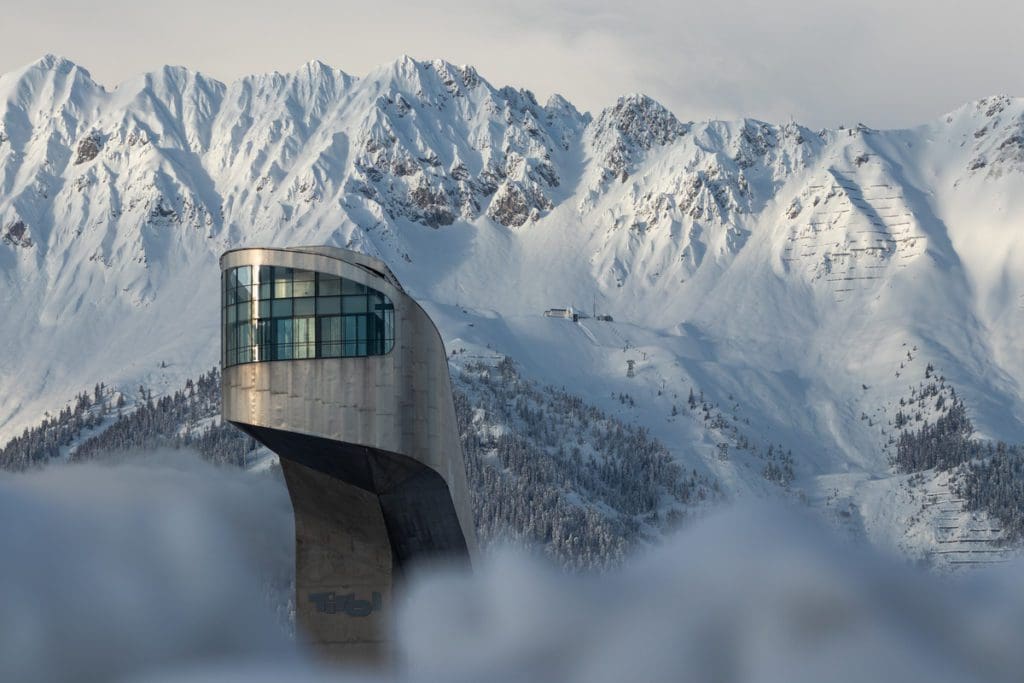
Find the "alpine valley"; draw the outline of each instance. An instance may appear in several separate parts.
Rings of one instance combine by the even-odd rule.
[[[583,509],[609,520],[631,515],[630,536],[653,541],[684,517],[728,501],[776,496],[809,506],[853,536],[938,567],[999,562],[1015,551],[1024,532],[1024,468],[1016,444],[1024,436],[1024,99],[990,96],[907,130],[876,130],[858,123],[824,130],[752,120],[684,122],[646,95],[628,95],[592,116],[556,95],[541,105],[530,91],[494,87],[471,67],[404,57],[359,78],[314,61],[290,73],[260,74],[225,84],[185,68],[166,67],[107,90],[69,60],[49,56],[0,78],[0,288],[0,444],[72,413],[67,400],[101,382],[128,414],[152,397],[170,396],[220,361],[219,255],[235,246],[329,244],[362,251],[383,259],[437,322],[450,353],[467,451],[496,477],[529,475],[514,455],[535,452],[594,476],[545,474],[554,505]],[[104,406],[102,418],[58,449],[63,458],[119,421]],[[615,478],[657,481],[641,498]],[[666,457],[678,471],[669,478],[655,472]],[[545,310],[570,308],[578,319],[546,316]],[[638,452],[647,458],[634,468],[623,463]]]

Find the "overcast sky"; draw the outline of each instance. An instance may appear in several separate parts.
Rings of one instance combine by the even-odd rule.
[[[558,91],[582,109],[597,112],[623,94],[640,90],[659,100],[684,119],[729,118],[745,115],[776,121],[794,119],[815,127],[862,122],[878,127],[909,125],[934,118],[966,101],[997,93],[1024,95],[1024,3],[1020,0],[929,1],[729,0],[591,0],[505,0],[494,3],[448,0],[418,2],[323,0],[130,0],[3,0],[5,32],[0,45],[0,72],[8,72],[51,51],[87,67],[98,81],[110,87],[128,77],[167,64],[181,64],[226,81],[253,72],[288,71],[315,57],[357,76],[404,53],[419,59],[440,58],[473,65],[493,84],[531,88],[541,100]]]

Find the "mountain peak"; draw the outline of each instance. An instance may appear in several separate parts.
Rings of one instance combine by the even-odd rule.
[[[305,76],[311,78],[326,78],[347,81],[353,79],[350,75],[344,71],[334,67],[319,58],[314,58],[303,64],[293,73],[299,76]]]
[[[389,64],[385,64],[384,68],[389,69],[397,73],[410,74],[415,73],[421,67],[423,63],[407,54],[403,53]]]
[[[456,65],[443,59],[417,60],[405,54],[395,60],[379,66],[366,75],[365,81],[379,84],[384,90],[404,93],[405,97],[410,97],[423,101],[429,101],[438,106],[449,98],[462,96],[482,85],[487,88],[492,88],[478,73],[474,67],[467,65]]]
[[[55,118],[55,111],[65,106],[76,110],[89,105],[93,98],[103,93],[103,88],[94,81],[88,71],[68,59],[52,54],[47,54],[17,70],[0,76],[0,105],[4,102],[15,103],[26,111],[33,112],[32,118],[38,115],[44,118],[33,123],[42,123],[44,119]]]
[[[646,151],[656,146],[663,146],[671,143],[689,131],[690,125],[681,123],[673,114],[657,101],[644,94],[634,93],[620,97],[614,106],[604,109],[589,133],[603,169],[602,177],[606,179],[613,177],[625,180]]]
[[[74,74],[83,81],[94,83],[89,71],[69,59],[48,52],[41,57],[25,65],[20,69],[0,76],[0,80],[6,80],[20,81],[26,78],[31,78],[34,74],[37,79],[42,74],[52,74],[56,76],[66,76]]]
[[[335,68],[320,59],[312,59],[299,67],[289,75],[300,81],[320,83],[336,83],[346,88],[355,79],[344,71]]]
[[[601,114],[597,123],[598,135],[602,130],[613,129],[627,142],[643,149],[649,149],[654,145],[664,145],[673,141],[688,130],[688,126],[680,122],[675,115],[657,101],[645,94],[639,93],[632,93],[620,97],[614,106],[606,109]]]
[[[940,119],[949,125],[957,121],[975,120],[980,126],[982,120],[991,119],[1008,110],[1015,112],[1024,112],[1024,97],[1016,97],[1005,94],[996,94],[967,102],[945,113]]]
[[[319,71],[332,71],[335,69],[319,58],[313,58],[305,63],[301,68]]]
[[[26,69],[36,68],[49,71],[56,71],[62,73],[69,73],[77,68],[87,75],[88,71],[71,60],[67,58],[51,53],[47,53],[38,59],[26,66]]]
[[[413,83],[418,84],[421,79],[421,68],[423,64],[406,54],[403,54],[396,59],[379,65],[368,72],[364,78],[368,82],[391,83]]]
[[[211,92],[223,91],[226,86],[218,80],[207,76],[201,72],[179,65],[167,65],[141,75],[141,85],[140,90],[167,94],[180,92],[192,87]]]

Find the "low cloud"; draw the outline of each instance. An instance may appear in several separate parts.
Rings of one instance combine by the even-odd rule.
[[[188,452],[173,451],[114,464],[54,467],[38,473],[0,477],[0,550],[4,559],[0,566],[0,681],[310,681],[514,682],[558,679],[567,683],[714,681],[773,683],[893,681],[1018,681],[1024,662],[1018,636],[1024,631],[1024,598],[1019,563],[956,577],[930,574],[834,536],[803,513],[768,507],[740,506],[712,516],[632,560],[621,570],[602,576],[573,576],[511,550],[491,553],[470,576],[441,570],[414,577],[399,618],[397,647],[402,668],[394,676],[324,668],[290,641],[277,613],[288,591],[268,590],[268,577],[288,583],[293,562],[291,513],[280,478],[215,468]]]
[[[0,681],[64,681],[109,680],[193,661],[235,660],[246,657],[286,659],[298,656],[271,605],[274,582],[290,578],[293,538],[290,508],[283,483],[271,477],[212,467],[189,451],[167,451],[116,463],[52,467],[38,473],[0,477],[0,591]]]
[[[494,559],[470,579],[442,575],[421,579],[410,597],[402,622],[401,643],[415,681],[510,681],[554,680],[581,683],[711,681],[782,683],[917,681],[1018,681],[1024,658],[1017,641],[1024,630],[1024,592],[1017,578],[1020,568],[956,579],[928,574],[838,539],[800,514],[775,508],[741,507],[703,521],[615,574],[588,579],[567,576],[508,553]]]

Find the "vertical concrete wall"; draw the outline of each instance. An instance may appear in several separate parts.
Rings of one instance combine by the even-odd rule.
[[[391,547],[377,497],[373,494],[282,457],[282,466],[295,512],[296,548],[296,626],[299,637],[308,641],[328,658],[340,661],[364,663],[388,659],[391,609],[393,604]]]

